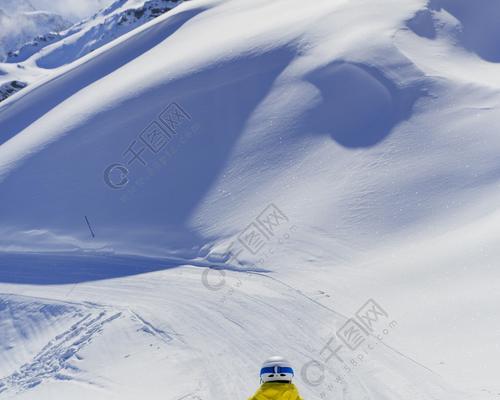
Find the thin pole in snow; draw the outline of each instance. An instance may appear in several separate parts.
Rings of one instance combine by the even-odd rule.
[[[85,218],[85,219],[88,227],[92,236],[92,238],[95,238],[95,235],[93,230],[87,217],[86,215]]]

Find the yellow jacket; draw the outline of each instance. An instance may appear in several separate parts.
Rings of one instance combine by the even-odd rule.
[[[295,385],[291,383],[271,382],[263,383],[256,393],[248,400],[302,400]]]

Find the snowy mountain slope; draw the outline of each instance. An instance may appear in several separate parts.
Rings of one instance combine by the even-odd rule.
[[[117,0],[108,7],[95,14],[91,17],[80,22],[65,30],[60,29],[37,37],[33,40],[25,43],[18,49],[9,53],[6,61],[14,63],[24,61],[36,53],[40,52],[33,62],[38,66],[44,68],[55,68],[73,61],[91,52],[109,42],[178,5],[181,0],[126,0]],[[41,52],[40,49],[50,46]]]
[[[141,395],[150,398],[226,398],[249,395],[257,383],[256,374],[247,365],[258,365],[264,355],[283,347],[282,331],[286,331],[289,344],[285,347],[299,368],[309,361],[307,353],[317,352],[329,330],[318,331],[317,326],[323,323],[334,324],[343,318],[279,282],[254,274],[228,273],[226,289],[212,292],[199,283],[202,270],[189,266],[142,275],[138,279],[120,278],[114,281],[104,281],[54,289],[31,287],[29,294],[44,293],[60,299],[60,306],[73,307],[82,299],[97,293],[104,304],[80,304],[82,318],[68,330],[61,330],[59,338],[22,368],[18,375],[6,377],[2,382],[4,398],[29,398],[34,392],[42,398],[64,393],[74,398],[120,398],[131,399]],[[362,366],[349,374],[334,362],[328,370],[328,378],[333,382],[340,376],[343,382],[328,390],[330,396],[343,399],[376,398],[381,395],[396,399],[410,395],[419,396],[430,393],[438,398],[449,398],[440,385],[440,379],[423,369],[412,379],[420,385],[415,388],[403,371],[408,368],[415,373],[415,364],[409,360],[397,359],[388,349],[378,348]],[[302,383],[304,396],[316,399],[323,389]],[[384,366],[396,362],[401,372],[393,371],[390,376],[392,382],[386,379],[387,370]],[[82,324],[93,325],[82,341]],[[54,366],[49,370],[41,370],[39,360],[44,358],[44,364]],[[41,301],[41,299],[24,297],[13,302]],[[264,341],[262,323],[269,320]],[[216,360],[225,360],[214,368]],[[41,381],[34,389],[25,389]],[[243,372],[234,375],[234,369]],[[122,297],[125,289],[128,298]]]
[[[12,31],[12,41],[24,44],[16,49],[12,43],[7,47],[14,49],[6,54],[6,64],[0,64],[7,72],[0,80],[0,102],[19,90],[20,86],[30,85],[50,78],[53,72],[46,68],[54,69],[74,61],[118,38],[128,32],[170,10],[179,4],[181,0],[117,0],[108,7],[103,9],[91,17],[72,25],[69,29],[62,29],[70,25],[56,27],[46,23],[45,34],[37,35],[30,31],[28,36],[19,34],[18,29]],[[45,15],[53,15],[37,11],[36,14]]]
[[[420,1],[316,1],[313,6],[297,1],[199,0],[184,4],[60,70],[52,78],[29,87],[0,105],[0,250],[0,289],[21,329],[2,326],[15,350],[1,350],[8,366],[0,383],[5,398],[49,398],[68,394],[73,398],[147,398],[198,399],[249,396],[256,387],[259,363],[271,353],[285,353],[296,364],[298,385],[306,398],[373,399],[495,399],[498,359],[496,310],[498,213],[498,67],[489,40],[497,28],[487,18],[497,10],[494,2],[484,2],[491,12],[477,17],[485,27],[475,28],[465,1],[437,4]],[[341,359],[324,360],[322,349],[335,334],[371,298],[383,307],[382,315],[397,326],[384,325],[382,344],[373,334],[357,352],[342,346]],[[57,334],[48,330],[46,320],[27,322],[25,304],[57,304],[62,314]],[[74,323],[74,312],[107,311],[108,323],[88,326],[90,336],[72,336],[67,327]],[[320,360],[326,375],[320,385],[302,371],[310,360]],[[22,328],[41,332],[30,348],[22,341]],[[50,340],[61,334],[62,344]]]
[[[44,11],[25,11],[14,14],[10,14],[2,10],[0,3],[0,30],[2,34],[0,38],[0,60],[4,61],[9,53],[39,35],[45,35],[51,32],[57,32],[68,28],[71,24],[61,16],[56,14]]]

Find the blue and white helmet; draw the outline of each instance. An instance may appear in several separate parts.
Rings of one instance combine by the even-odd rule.
[[[273,356],[268,359],[264,362],[260,372],[260,377],[262,382],[285,381],[291,382],[294,375],[294,372],[290,364],[287,360],[280,356]]]

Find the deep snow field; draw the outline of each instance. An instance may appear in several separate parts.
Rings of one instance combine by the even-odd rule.
[[[249,398],[259,386],[259,366],[269,355],[283,354],[295,365],[297,386],[305,400],[488,400],[500,398],[500,274],[498,263],[500,259],[500,2],[491,0],[191,0],[85,54],[74,53],[74,40],[43,49],[22,63],[33,77],[29,85],[0,104],[0,399],[107,399],[228,400]],[[56,53],[57,66],[39,62]],[[14,64],[0,64],[4,76]]]

